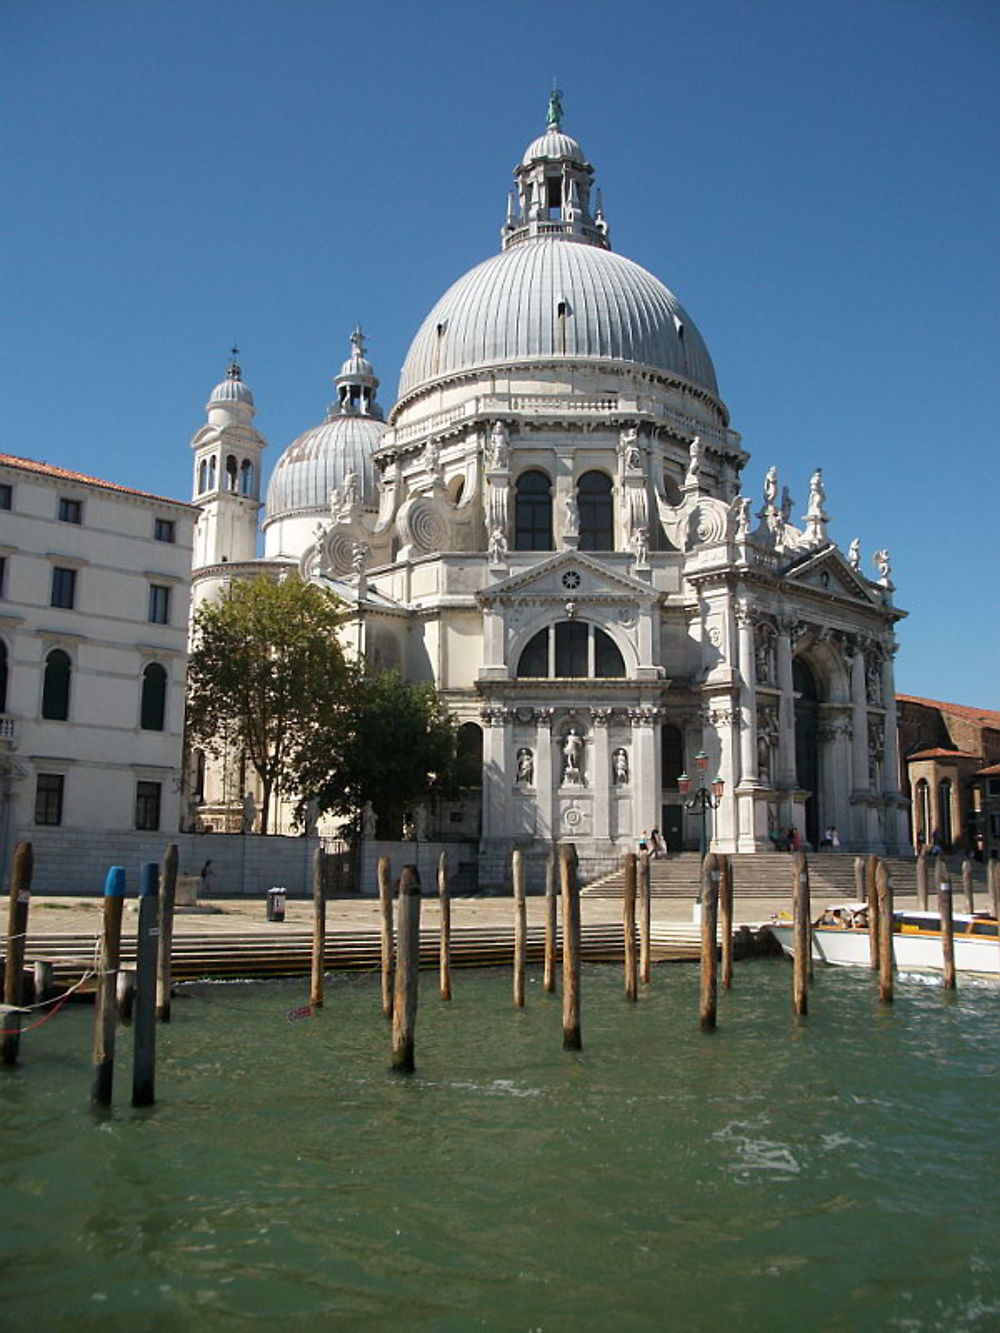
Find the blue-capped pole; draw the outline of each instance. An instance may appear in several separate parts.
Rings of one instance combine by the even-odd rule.
[[[159,868],[156,862],[143,863],[140,869],[140,877],[138,895],[140,899],[148,897],[157,897],[159,890]]]
[[[108,869],[104,887],[104,897],[126,897],[126,873],[124,867],[118,866],[113,866]]]
[[[155,1100],[155,1000],[159,942],[159,869],[157,863],[144,863],[140,869],[139,894],[139,916],[136,944],[136,985],[133,1026],[134,1047],[132,1106],[151,1106]]]

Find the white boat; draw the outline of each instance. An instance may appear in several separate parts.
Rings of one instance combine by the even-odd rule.
[[[870,950],[867,923],[867,904],[847,903],[831,907],[811,926],[813,960],[840,966],[870,967]],[[898,910],[893,913],[893,951],[895,967],[902,972],[943,972],[943,957],[939,913],[930,911]],[[1000,938],[997,920],[988,914],[956,914],[953,919],[955,966],[958,973],[992,976],[1000,976]],[[785,913],[771,921],[768,927],[788,956],[794,956],[793,924]]]

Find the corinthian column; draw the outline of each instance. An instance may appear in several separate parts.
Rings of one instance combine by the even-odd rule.
[[[864,654],[861,644],[856,641],[852,644],[851,669],[852,765],[852,787],[855,792],[866,791],[869,785],[867,738],[868,733]]]
[[[740,678],[740,736],[738,785],[744,787],[758,785],[755,690],[754,619],[750,609],[742,605],[737,610],[739,674]]]
[[[778,777],[777,786],[791,789],[796,783],[795,750],[795,723],[792,666],[792,648],[791,635],[798,623],[793,620],[781,620],[777,637],[777,658],[776,671],[779,690],[779,727],[777,771]]]
[[[553,713],[552,708],[539,708],[535,710],[536,732],[536,746],[535,759],[537,814],[536,825],[536,836],[540,838],[550,838],[554,836],[552,824],[553,814],[553,787],[551,730]]]

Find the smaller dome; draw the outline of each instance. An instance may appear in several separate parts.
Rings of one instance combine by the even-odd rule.
[[[293,513],[328,513],[331,490],[342,488],[349,473],[356,473],[362,505],[369,509],[378,505],[377,477],[372,457],[388,427],[385,423],[370,416],[350,414],[335,416],[298,436],[286,449],[276,464],[268,486],[266,502],[266,523]]]
[[[523,155],[521,165],[528,166],[539,159],[558,160],[568,159],[581,165],[585,165],[584,154],[578,142],[558,129],[549,129],[530,144]]]
[[[212,389],[207,407],[217,403],[242,403],[253,408],[254,402],[252,392],[242,381],[241,376],[242,372],[239,364],[234,359],[227,368],[226,378]],[[237,349],[233,348],[234,357]]]
[[[363,356],[355,352],[343,363],[336,379],[340,380],[375,379],[375,373],[372,364]]]

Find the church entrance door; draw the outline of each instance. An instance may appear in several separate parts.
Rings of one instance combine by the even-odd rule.
[[[683,850],[682,841],[683,816],[682,806],[678,804],[666,804],[661,807],[661,832],[669,852],[679,852]]]

